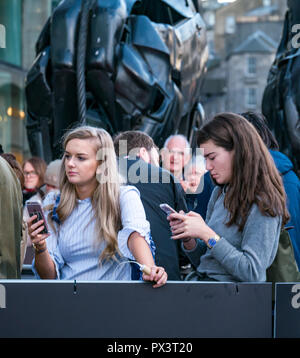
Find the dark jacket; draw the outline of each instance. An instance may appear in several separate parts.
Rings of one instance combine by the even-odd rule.
[[[188,209],[195,212],[200,214],[204,220],[206,219],[206,215],[208,203],[210,199],[212,192],[214,188],[214,185],[209,172],[206,172],[203,177],[204,182],[203,185],[203,189],[201,193],[195,194],[186,194],[186,199],[188,207]]]
[[[286,226],[293,226],[294,228],[289,231],[290,236],[293,244],[295,256],[299,269],[300,267],[300,181],[299,179],[293,170],[293,165],[289,158],[281,152],[277,151],[270,150],[270,153],[272,156],[276,166],[282,176],[283,182],[287,197],[287,205],[291,218],[289,222]]]
[[[128,184],[136,186],[140,193],[141,198],[145,211],[147,220],[150,222],[151,234],[156,247],[155,261],[157,266],[163,266],[168,274],[168,280],[180,280],[180,255],[184,255],[181,251],[180,240],[172,240],[170,228],[166,214],[160,209],[159,204],[163,203],[167,203],[177,211],[183,210],[187,213],[187,208],[183,190],[180,184],[174,182],[174,178],[169,172],[159,167],[156,167],[138,159],[134,160],[129,159],[119,158],[119,167],[121,175],[126,178]]]

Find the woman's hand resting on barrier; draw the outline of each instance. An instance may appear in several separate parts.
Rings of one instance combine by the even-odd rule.
[[[163,267],[153,266],[150,269],[147,265],[142,271],[143,271],[143,276],[142,276],[144,281],[153,281],[157,282],[152,286],[155,288],[160,287],[166,284],[168,275],[167,274]]]
[[[134,257],[136,261],[142,265],[141,269],[143,272],[143,280],[148,281],[153,281],[157,282],[152,286],[155,288],[160,287],[166,283],[168,277],[163,267],[156,266],[149,246],[144,237],[139,234],[139,233],[135,231],[130,234],[128,241],[128,247]]]

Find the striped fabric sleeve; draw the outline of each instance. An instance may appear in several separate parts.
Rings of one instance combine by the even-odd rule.
[[[144,237],[150,248],[151,248],[150,229],[150,225],[146,218],[145,211],[142,203],[140,198],[140,194],[137,188],[130,186],[122,186],[120,194],[120,202],[121,212],[122,228],[118,234],[118,243],[121,254],[126,257],[130,259],[135,259],[129,249],[127,244],[129,236],[133,232],[137,232]]]

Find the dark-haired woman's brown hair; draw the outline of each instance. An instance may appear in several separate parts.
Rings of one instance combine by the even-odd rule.
[[[29,162],[31,164],[39,178],[38,184],[37,188],[41,187],[44,183],[44,178],[47,167],[47,164],[42,158],[38,157],[31,157],[24,162],[22,167],[23,171],[24,169],[25,164]]]
[[[244,228],[248,215],[252,205],[256,204],[263,215],[272,217],[281,216],[283,225],[289,221],[289,215],[286,205],[286,196],[281,177],[266,146],[258,134],[255,128],[242,116],[230,112],[217,114],[212,120],[205,123],[203,127],[199,130],[197,141],[198,146],[210,140],[216,145],[222,147],[228,151],[233,151],[232,175],[231,180],[225,191],[224,205],[230,214],[229,219],[226,225],[229,226],[236,224],[241,232]]]

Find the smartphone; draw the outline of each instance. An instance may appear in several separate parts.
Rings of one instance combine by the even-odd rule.
[[[176,212],[172,207],[165,203],[161,204],[160,203],[160,208],[168,215],[170,215],[172,213],[176,213]]]
[[[39,233],[42,234],[48,234],[49,232],[46,220],[44,215],[43,210],[39,202],[27,202],[26,205],[29,216],[31,217],[35,215],[37,215],[37,219],[32,222],[35,223],[39,221],[39,220],[43,220],[44,222],[44,229]]]

